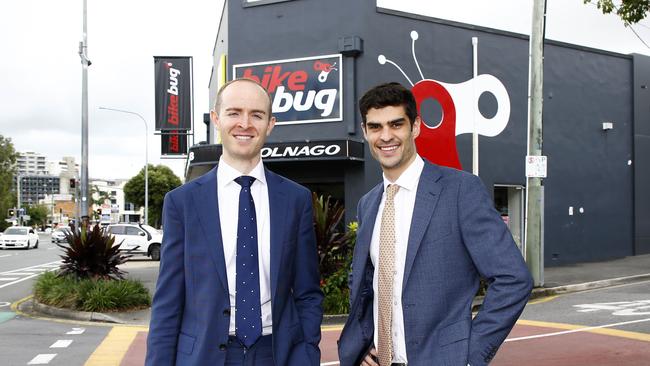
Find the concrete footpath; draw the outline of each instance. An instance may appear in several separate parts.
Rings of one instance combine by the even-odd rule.
[[[609,261],[586,263],[546,268],[544,272],[544,287],[534,288],[531,299],[560,294],[613,286],[623,284],[650,280],[650,254],[628,257]],[[18,309],[24,313],[38,316],[60,318],[83,321],[89,321],[144,326],[148,326],[150,318],[150,309],[132,312],[115,313],[94,313],[73,311],[54,308],[39,304],[35,304],[29,299],[18,304]],[[147,288],[153,293],[158,273],[158,263],[145,260],[135,260],[126,264],[123,269],[128,271],[128,277],[142,281]],[[330,325],[343,324],[346,318],[345,314],[340,316],[326,316],[324,323]],[[475,301],[476,307],[481,304],[482,299],[478,297]]]

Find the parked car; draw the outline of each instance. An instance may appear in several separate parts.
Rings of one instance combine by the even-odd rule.
[[[24,226],[14,226],[6,229],[0,239],[0,248],[4,249],[11,248],[20,248],[29,249],[30,247],[37,248],[39,243],[38,237],[33,228]]]
[[[67,242],[67,240],[65,235],[67,232],[70,236],[71,234],[71,230],[67,227],[60,227],[51,232],[51,239],[52,243],[56,243]]]
[[[163,237],[162,232],[148,225],[134,224],[112,224],[107,227],[108,232],[114,235],[116,239],[114,243],[121,244],[120,249],[133,254],[140,254],[148,256],[155,261],[160,261],[160,249]]]

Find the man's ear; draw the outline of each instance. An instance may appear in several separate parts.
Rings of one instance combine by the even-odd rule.
[[[275,125],[276,121],[275,117],[272,116],[269,121],[269,125],[266,134],[266,136],[269,136],[271,132]]]
[[[210,117],[211,121],[217,128],[218,130],[219,126],[219,119],[218,115],[215,110],[211,110],[210,113]]]
[[[366,129],[366,124],[362,122],[361,125],[360,125],[363,132],[364,138],[365,139],[367,140]]]
[[[412,135],[414,139],[418,137],[420,133],[421,127],[421,120],[420,116],[416,116],[415,120],[412,127]]]

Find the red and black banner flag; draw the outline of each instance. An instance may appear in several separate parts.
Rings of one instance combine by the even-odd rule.
[[[154,56],[155,72],[155,108],[156,112],[155,129],[158,131],[169,131],[171,130],[182,131],[192,130],[192,57],[164,57]]]

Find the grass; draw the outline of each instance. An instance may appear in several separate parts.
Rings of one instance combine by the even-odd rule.
[[[82,311],[102,312],[134,310],[150,307],[151,299],[149,292],[140,282],[132,280],[78,279],[72,276],[58,276],[53,272],[47,272],[38,276],[34,286],[34,296],[36,300],[46,305]]]

